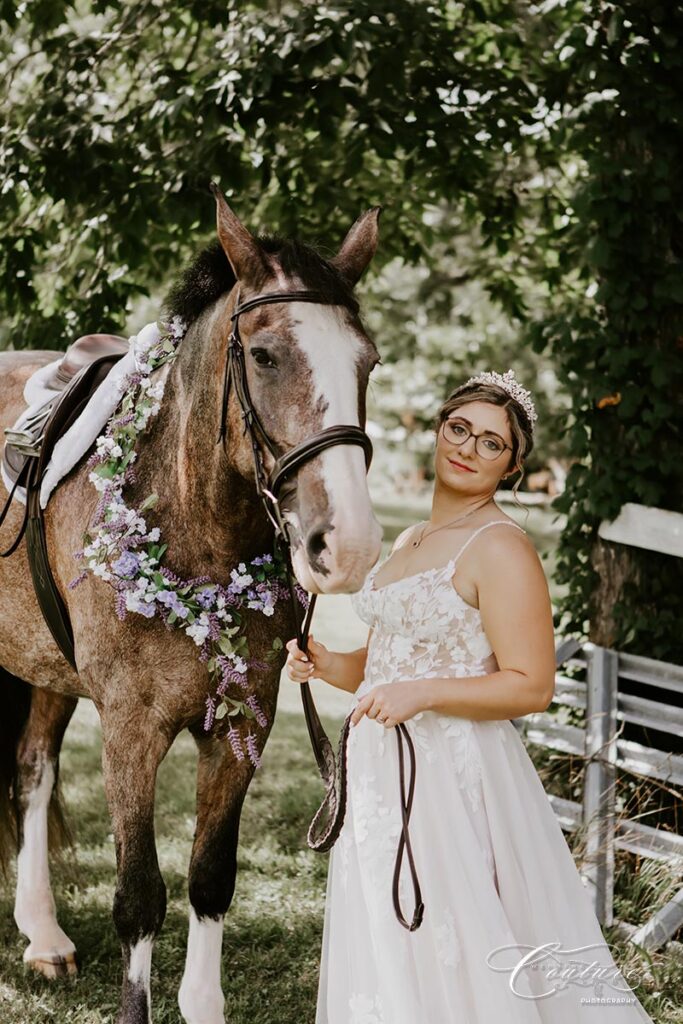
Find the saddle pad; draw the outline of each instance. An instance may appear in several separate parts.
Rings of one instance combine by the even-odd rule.
[[[56,443],[41,483],[40,506],[45,510],[50,495],[58,484],[90,449],[119,405],[124,389],[124,379],[138,368],[138,361],[159,340],[159,331],[156,323],[149,323],[138,334],[129,338],[129,350],[112,368],[105,379],[95,391],[84,410],[72,425]],[[60,358],[36,371],[26,382],[24,389],[24,398],[29,407],[22,413],[11,430],[21,430],[25,421],[34,415],[48,402],[56,398],[61,392],[45,388],[45,382],[53,375]],[[14,497],[25,505],[26,501],[25,488],[18,487]],[[10,491],[12,485],[5,472],[4,467],[0,466],[4,486]]]

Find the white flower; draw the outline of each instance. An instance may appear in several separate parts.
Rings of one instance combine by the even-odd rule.
[[[182,319],[182,318],[177,315],[173,317],[169,326],[169,330],[174,339],[181,340],[186,332],[186,325]]]
[[[112,578],[112,574],[109,571],[105,563],[97,563],[93,568],[93,574],[105,580],[109,580]]]
[[[240,574],[242,570],[239,571],[234,569],[231,572],[231,577],[237,587],[244,589],[253,583],[253,578],[249,573]],[[244,566],[244,563],[240,563],[240,566]]]
[[[133,591],[128,591],[126,594],[126,599],[125,601],[126,609],[130,611],[137,612],[139,609],[141,603],[139,598]]]
[[[209,631],[209,626],[201,623],[197,620],[192,624],[186,627],[186,632],[194,641],[197,646],[201,646],[207,638]]]
[[[241,673],[245,673],[247,670],[247,665],[246,661],[239,656],[234,658],[234,666],[236,670]]]
[[[108,484],[108,481],[95,472],[93,470],[89,475],[88,480],[94,485],[95,489],[99,492],[103,492],[106,488]]]
[[[117,447],[113,437],[103,435],[97,438],[96,443],[97,454],[103,456],[111,454],[114,448]]]
[[[160,538],[160,527],[154,527],[147,535],[147,539],[152,542],[157,542]]]

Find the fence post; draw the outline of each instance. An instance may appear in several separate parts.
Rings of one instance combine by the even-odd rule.
[[[597,918],[602,925],[613,925],[613,896],[614,874],[617,729],[618,658],[617,652],[592,644],[587,650],[588,661],[587,672],[585,748],[586,763],[584,786],[583,817],[586,828],[586,853],[581,872],[591,893]]]

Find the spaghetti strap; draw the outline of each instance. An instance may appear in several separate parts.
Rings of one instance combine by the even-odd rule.
[[[472,541],[483,531],[489,527],[495,525],[507,525],[512,526],[524,533],[527,533],[521,526],[507,519],[505,520],[496,520],[486,523],[473,532],[465,542],[452,560],[453,563],[457,562],[461,555]]]

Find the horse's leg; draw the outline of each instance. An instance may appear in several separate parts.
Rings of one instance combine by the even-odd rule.
[[[199,754],[197,793],[197,821],[189,873],[190,919],[186,963],[178,1000],[183,1019],[189,1024],[224,1024],[224,998],[220,982],[223,920],[232,900],[236,876],[236,856],[240,815],[244,798],[255,768],[248,759],[236,762],[228,740],[202,736],[197,739]]]
[[[103,737],[103,766],[107,799],[113,823],[117,865],[117,882],[113,908],[113,918],[122,946],[124,966],[119,1024],[147,1024],[151,1020],[150,975],[153,943],[162,926],[166,909],[166,889],[159,869],[154,834],[154,801],[157,770],[173,739],[160,730],[148,707],[128,705],[115,711],[101,710]]]
[[[75,946],[58,924],[50,881],[48,858],[48,821],[51,802],[56,796],[59,756],[63,736],[78,699],[34,688],[32,692],[30,714],[17,750],[17,802],[19,821],[19,852],[17,862],[17,884],[14,917],[20,931],[30,940],[23,959],[32,967],[50,978],[77,973]]]

